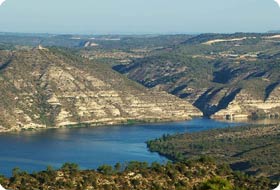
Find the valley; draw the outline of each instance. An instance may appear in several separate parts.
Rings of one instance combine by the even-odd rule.
[[[185,42],[154,51],[147,57],[134,59],[131,63],[117,65],[112,68],[149,88],[155,88],[166,91],[179,97],[191,103],[198,108],[208,117],[226,119],[235,119],[260,118],[264,117],[273,118],[279,116],[279,87],[280,82],[279,69],[279,44],[280,40],[278,35],[268,34],[246,34],[238,33],[229,35],[217,34],[202,34],[186,40]]]
[[[125,186],[131,189],[178,189],[186,187],[197,190],[220,185],[229,189],[271,189],[279,178],[278,164],[280,100],[279,49],[280,39],[278,34],[236,33],[232,34],[167,35],[115,35],[93,36],[89,35],[9,34],[0,34],[0,147],[3,154],[0,158],[0,172],[6,176],[0,176],[0,183],[9,188],[20,189],[23,184],[35,187],[43,187],[75,189],[81,188],[94,189],[117,189]],[[124,170],[116,170],[111,167],[119,161]],[[133,164],[131,171],[125,169]],[[24,171],[13,169],[18,166]],[[150,183],[150,179],[156,179],[154,183]]]
[[[222,162],[206,156],[198,157],[172,162],[156,153],[149,152],[145,142],[164,135],[164,140],[155,140],[152,144],[148,143],[149,147],[153,145],[173,144],[174,148],[159,149],[161,155],[163,150],[172,151],[181,151],[176,145],[187,143],[182,137],[189,136],[199,143],[203,133],[208,139],[217,136],[213,141],[217,140],[217,145],[219,139],[230,137],[234,138],[241,128],[235,128],[244,124],[238,123],[219,122],[207,119],[197,119],[189,121],[173,123],[151,124],[146,124],[130,126],[113,126],[89,128],[58,129],[35,131],[25,131],[19,134],[0,134],[0,147],[2,151],[0,173],[6,176],[0,176],[0,183],[7,189],[26,189],[30,188],[59,189],[153,189],[186,189],[203,190],[206,186],[217,185],[221,188],[226,187],[230,190],[238,188],[242,189],[269,190],[276,186],[277,182],[264,177],[254,176],[231,170],[226,159]],[[272,134],[269,127],[262,130],[255,130],[256,133],[252,133],[251,138],[259,137],[256,141],[256,146],[263,142],[260,134],[264,134],[266,139]],[[269,156],[272,149],[265,147],[244,153],[243,159],[257,152],[265,151],[265,155],[259,158]],[[245,142],[249,132],[243,133],[238,138],[245,138],[240,142]],[[273,161],[273,166],[277,166],[277,161],[271,157],[267,162]],[[209,130],[214,130],[215,135],[209,134]],[[185,135],[178,135],[178,133],[189,133]],[[235,133],[227,133],[231,129]],[[172,143],[173,141],[180,142],[177,144]],[[210,145],[207,140],[203,142]],[[13,150],[7,149],[8,145]],[[216,152],[208,156],[214,156]],[[268,167],[264,163],[263,167]],[[248,143],[247,147],[252,146]],[[268,144],[273,141],[267,141]],[[218,134],[222,134],[219,138]]]
[[[133,1],[127,0],[85,1],[72,1],[62,0],[38,1],[0,0],[0,190],[273,190],[280,188],[280,21],[279,0],[261,1],[254,0],[208,1],[201,2],[193,0],[181,1]]]

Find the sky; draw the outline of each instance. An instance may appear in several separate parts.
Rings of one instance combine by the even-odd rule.
[[[5,0],[0,0],[0,31],[5,32],[49,33],[101,34],[150,34],[185,33],[204,33],[209,32],[222,33],[245,32],[265,32],[271,30],[280,30],[280,9],[275,0],[205,0],[201,1],[197,0]]]

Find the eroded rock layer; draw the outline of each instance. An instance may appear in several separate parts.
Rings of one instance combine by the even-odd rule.
[[[279,117],[280,111],[280,51],[279,46],[280,40],[279,35],[267,34],[247,34],[238,33],[234,34],[205,34],[199,35],[185,41],[184,43],[152,52],[150,56],[136,59],[131,63],[114,66],[114,69],[149,88],[157,88],[168,92],[191,103],[198,108],[208,117],[223,118],[227,118],[231,119],[236,118],[261,117]]]
[[[117,124],[138,121],[179,120],[189,119],[192,116],[200,116],[201,112],[190,104],[176,97],[163,92],[152,90],[148,90],[141,86],[123,77],[109,68],[99,64],[92,63],[58,50],[41,49],[23,50],[15,52],[1,51],[0,68],[0,127],[1,131],[21,130],[22,129],[56,127],[80,124],[98,125],[107,124]]]

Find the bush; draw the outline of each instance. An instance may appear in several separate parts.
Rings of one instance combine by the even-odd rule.
[[[125,169],[127,171],[131,171],[140,170],[147,169],[149,165],[148,164],[147,162],[142,162],[132,161],[128,163]]]
[[[151,169],[155,171],[156,172],[163,173],[164,168],[163,167],[162,165],[156,162],[153,162],[151,165]]]
[[[227,180],[222,178],[216,177],[215,177],[211,179],[202,184],[198,189],[199,190],[233,190],[233,185]]]
[[[114,167],[115,171],[116,172],[120,172],[121,170],[121,164],[120,163],[116,163]]]
[[[62,171],[66,171],[75,172],[79,171],[79,166],[77,164],[73,163],[65,163],[61,168]]]
[[[136,186],[141,184],[139,180],[137,179],[133,179],[132,178],[131,183],[135,188]]]
[[[97,171],[106,175],[110,175],[114,173],[114,171],[112,167],[113,166],[107,165],[103,165],[99,167],[98,167]]]
[[[4,176],[0,175],[0,184],[4,184],[5,178]]]

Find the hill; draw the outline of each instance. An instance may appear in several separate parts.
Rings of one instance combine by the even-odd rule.
[[[11,33],[0,33],[0,46],[3,45],[24,46],[35,47],[40,44],[44,46],[61,47],[73,48],[74,49],[84,48],[95,50],[112,50],[116,49],[125,51],[126,50],[132,49],[161,48],[173,44],[177,44],[182,42],[191,37],[191,35],[79,35],[45,34]]]
[[[203,115],[218,118],[237,118],[260,117],[279,117],[280,113],[280,50],[279,46],[280,40],[280,35],[274,34],[265,34],[238,33],[234,34],[204,34],[193,37],[178,45],[174,45],[163,49],[153,51],[150,55],[143,58],[134,59],[132,63],[117,65],[114,69],[134,80],[150,88],[157,88],[166,91],[190,102],[205,114]]]
[[[0,127],[1,131],[6,131],[39,128],[57,127],[79,125],[96,125],[113,124],[132,123],[140,121],[168,121],[189,119],[192,116],[201,115],[201,112],[186,102],[164,92],[146,89],[142,86],[131,81],[113,71],[108,67],[101,64],[94,63],[73,55],[69,52],[56,49],[46,49],[41,47],[30,50],[7,51],[7,50],[0,51],[0,117]]]
[[[232,169],[245,172],[256,177],[270,177],[271,179],[280,180],[280,175],[279,171],[280,163],[279,161],[280,141],[279,137],[280,133],[280,125],[270,125],[266,126],[256,126],[238,127],[201,132],[190,134],[189,133],[170,136],[165,136],[159,139],[154,140],[147,142],[150,149],[175,160],[192,159],[206,155],[214,158],[219,163],[225,163],[230,165]]]

